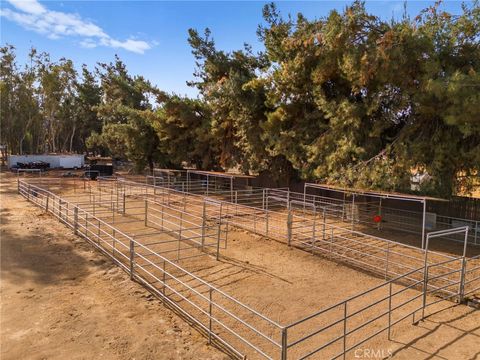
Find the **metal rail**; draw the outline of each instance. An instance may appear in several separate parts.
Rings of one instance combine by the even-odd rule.
[[[109,224],[91,213],[51,192],[31,184],[19,181],[19,193],[28,200],[43,208],[75,231],[76,234],[83,237],[109,257],[136,280],[141,282],[206,332],[210,340],[217,340],[234,354],[243,359],[244,355],[237,348],[240,342],[257,354],[272,360],[281,347],[280,342],[272,338],[270,334],[280,334],[282,328],[279,324],[183,268],[177,263],[163,256],[119,229]],[[272,345],[265,349],[265,341]],[[267,327],[269,331],[259,330]],[[196,290],[201,287],[203,291]]]
[[[263,208],[216,199],[223,204],[222,213],[222,221],[232,226],[239,227],[261,235],[285,242],[289,245],[298,247],[316,254],[327,256],[339,261],[348,263],[382,276],[387,279],[401,275],[423,264],[424,253],[422,249],[338,226],[328,222],[326,213],[337,206],[336,204],[320,207],[316,207],[314,203],[303,203],[295,198],[291,200],[291,205],[285,205],[289,192],[279,189],[261,191]],[[187,201],[192,212],[198,202],[212,197],[188,194],[167,188],[129,181],[120,179],[117,183],[130,195],[152,196],[159,201],[172,205],[176,203],[183,207]],[[285,195],[277,200],[285,208],[291,208],[287,212],[271,210],[272,203],[281,193]],[[437,262],[454,258],[448,255],[431,251],[430,253]],[[439,286],[449,281],[448,274],[436,280]],[[416,277],[409,281],[418,281]],[[241,195],[237,199],[242,198],[247,195]],[[365,262],[366,257],[371,262]],[[434,271],[444,271],[439,268]]]
[[[212,341],[216,341],[238,357],[244,357],[244,348],[253,355],[271,359],[304,358],[315,356],[334,359],[346,356],[357,347],[382,333],[387,333],[389,338],[393,326],[411,317],[413,323],[417,313],[421,313],[420,320],[426,317],[425,309],[438,305],[445,306],[449,304],[443,298],[461,297],[475,291],[480,281],[480,268],[475,261],[478,257],[472,259],[447,257],[426,267],[413,268],[381,284],[287,325],[281,325],[258,312],[188,271],[177,263],[157,252],[149,245],[143,243],[84,208],[91,203],[80,206],[42,188],[21,180],[19,184],[18,192],[28,200],[43,208],[73,229],[75,233],[83,237],[138,281],[197,326]],[[134,207],[112,205],[112,211],[142,209],[138,202],[147,204],[147,224],[151,221],[148,209],[158,207],[160,212],[168,206],[177,211],[185,197],[169,192],[169,206],[159,200],[162,196],[152,199],[148,198],[151,194],[142,191],[129,194],[125,201],[133,203]],[[333,237],[339,248],[338,239],[344,238],[348,241],[353,241],[350,236],[363,234],[344,229],[326,225],[327,232],[338,231]],[[226,212],[224,202],[216,224],[221,224],[232,215]],[[453,275],[457,278],[442,284],[435,283],[440,279]],[[318,241],[321,236],[303,236],[305,241]],[[188,215],[203,221],[206,217],[198,216],[199,209]],[[97,208],[107,207],[110,202],[103,199]],[[333,320],[327,315],[336,310],[340,314]],[[467,284],[477,284],[468,292],[464,289]],[[368,245],[380,252],[381,246]],[[390,250],[387,254],[393,257],[397,251]],[[466,265],[460,268],[455,265],[460,262]],[[165,229],[165,234],[171,233],[172,229]],[[61,188],[65,185],[59,181],[57,185]],[[183,231],[192,228],[189,224]],[[250,216],[252,208],[247,208]],[[256,208],[252,216],[259,212]],[[395,262],[391,258],[390,267]],[[133,191],[138,187],[132,184]],[[415,291],[420,286],[422,291]],[[447,296],[444,289],[449,289]],[[362,242],[354,238],[354,242]]]

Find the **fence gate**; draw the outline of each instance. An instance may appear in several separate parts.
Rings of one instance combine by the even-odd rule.
[[[426,304],[426,300],[427,294],[436,295],[444,299],[456,300],[460,303],[464,301],[465,295],[465,274],[467,261],[466,258],[466,253],[468,241],[468,235],[469,227],[465,226],[452,229],[438,231],[427,233],[426,240],[424,260],[424,276],[423,295],[424,299],[423,310],[434,303]],[[464,238],[464,244],[462,256],[435,263],[429,263],[429,246],[432,240],[436,238],[441,238],[455,234],[462,234]]]

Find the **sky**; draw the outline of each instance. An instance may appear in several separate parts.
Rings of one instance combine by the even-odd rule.
[[[217,48],[227,51],[242,48],[244,43],[250,44],[256,52],[264,49],[256,34],[257,26],[262,23],[262,8],[266,2],[253,1],[81,1],[0,0],[0,45],[10,44],[15,46],[19,65],[24,63],[31,47],[50,53],[52,61],[65,57],[73,60],[78,69],[85,63],[91,70],[99,62],[112,62],[116,53],[125,62],[130,73],[143,76],[164,91],[173,92],[181,95],[196,96],[197,90],[187,86],[186,82],[193,79],[195,62],[187,41],[189,28],[194,28],[202,32],[207,27],[211,29]],[[282,15],[301,13],[309,19],[325,17],[332,9],[343,10],[351,1],[280,1],[276,3]],[[367,11],[387,20],[401,17],[404,10],[404,1],[390,1],[366,0]],[[432,5],[435,1],[408,1],[406,5],[408,14],[415,16],[422,9]],[[454,14],[461,13],[461,1],[444,1],[442,8]]]

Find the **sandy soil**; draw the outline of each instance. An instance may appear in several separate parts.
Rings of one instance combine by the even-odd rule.
[[[224,358],[223,354],[207,346],[206,341],[185,323],[167,310],[156,300],[119,270],[115,268],[62,225],[19,197],[6,191],[2,203],[2,353],[5,358],[34,358],[31,346],[38,347],[38,358],[98,358],[149,358]],[[219,263],[205,257],[187,262],[188,268],[207,280],[277,321],[287,323],[382,282],[382,280],[296,249],[290,249],[280,243],[238,230],[229,234],[229,246]],[[431,316],[417,326],[412,326],[407,322],[395,327],[393,341],[387,341],[383,335],[366,344],[348,358],[388,358],[392,354],[399,359],[474,359],[479,356],[479,313],[462,306],[448,306],[447,310]],[[376,351],[373,357],[365,348]]]
[[[1,194],[1,360],[19,359],[227,359],[226,355],[207,345],[207,341],[180,318],[166,308],[137,283],[131,281],[127,275],[108,261],[57,221],[15,194],[14,184],[6,182],[2,174]]]
[[[389,232],[388,238],[394,239],[398,242],[388,245],[391,254],[386,255],[387,243],[371,236],[363,236],[352,234],[339,228],[331,229],[335,236],[335,243],[330,242],[329,236],[330,232],[328,226],[326,239],[321,242],[321,225],[317,225],[316,253],[322,256],[327,254],[343,263],[349,263],[354,265],[356,269],[367,270],[381,276],[387,276],[393,278],[413,269],[422,267],[424,263],[424,256],[422,251],[416,247],[407,247],[402,244],[413,245],[418,240],[415,236]],[[264,235],[266,226],[265,214],[240,205],[228,207],[225,203],[222,211],[231,214],[228,218],[229,223]],[[312,222],[303,216],[294,219],[292,244],[311,252],[311,236]],[[462,245],[453,241],[435,239],[434,248],[437,252],[430,252],[429,263],[438,263],[450,259],[449,255],[457,254]],[[270,215],[268,222],[270,231],[269,235],[278,241],[286,242],[286,213],[275,212]],[[198,197],[177,195],[176,206],[183,207],[183,201],[187,199],[189,211],[194,211],[201,213],[202,204]],[[451,271],[446,267],[435,267],[430,269],[432,277]],[[350,228],[349,224],[329,219],[328,224]],[[478,255],[480,248],[469,246],[467,256]],[[157,200],[171,202],[175,196],[158,195]],[[433,280],[432,285],[445,286],[444,278]],[[469,267],[480,266],[480,259],[469,261]],[[453,282],[458,280],[458,272],[446,276]],[[460,267],[460,262],[456,261],[447,265],[452,269]],[[104,197],[110,195],[107,183],[103,185]],[[418,273],[412,275],[412,279],[421,280],[422,274]],[[478,288],[478,281],[467,286],[471,288]],[[139,195],[143,190],[139,187],[134,191]],[[469,278],[480,274],[477,270],[474,274],[468,274]],[[142,203],[137,203],[138,208],[142,211]],[[64,190],[62,196],[69,194]],[[363,231],[367,227],[359,227]],[[250,240],[245,238],[242,243]],[[151,198],[156,197],[150,193]],[[77,198],[73,198],[74,203]],[[131,192],[132,188],[127,189]]]
[[[453,306],[430,316],[424,321],[415,326],[410,326],[408,331],[400,331],[394,330],[393,334],[392,341],[378,341],[362,348],[378,350],[386,349],[391,351],[392,358],[398,360],[428,360],[432,359],[463,360],[480,360],[480,311],[464,306]]]

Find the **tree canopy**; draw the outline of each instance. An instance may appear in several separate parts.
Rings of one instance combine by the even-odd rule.
[[[0,48],[1,140],[13,152],[75,151],[108,154],[133,161],[138,170],[156,165],[173,167],[194,166],[200,169],[239,169],[247,173],[266,173],[275,178],[318,180],[342,185],[409,192],[412,173],[421,172],[430,175],[420,188],[423,193],[447,196],[472,187],[480,173],[480,9],[478,1],[463,5],[461,14],[455,15],[440,11],[439,2],[411,18],[405,14],[401,19],[387,21],[367,12],[363,2],[355,1],[341,12],[334,10],[325,18],[309,19],[301,14],[283,17],[272,2],[263,8],[264,23],[256,30],[265,49],[256,54],[247,43],[242,49],[229,52],[218,49],[210,31],[188,30],[188,39],[196,64],[193,81],[188,83],[200,93],[196,99],[165,92],[142,77],[129,74],[125,64],[117,57],[110,64],[99,64],[92,71],[83,66],[79,75],[70,59],[52,62],[47,54],[32,49],[25,67],[18,66],[13,45]]]

